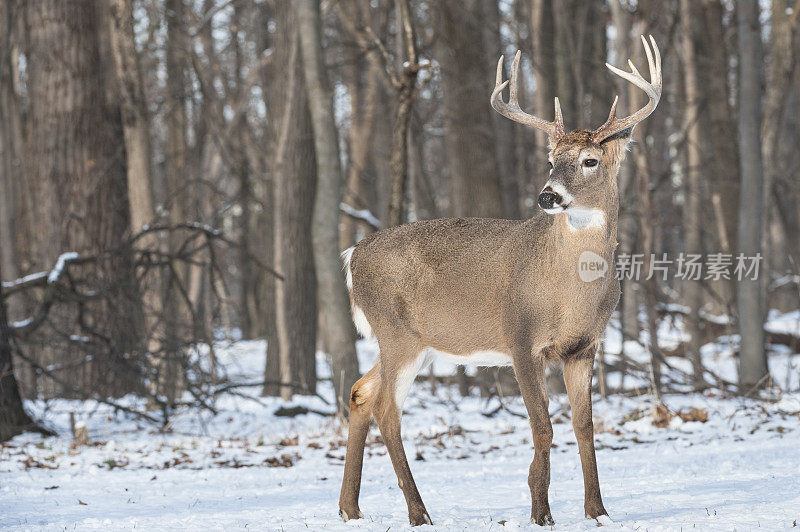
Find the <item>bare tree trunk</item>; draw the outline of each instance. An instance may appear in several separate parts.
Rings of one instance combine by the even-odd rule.
[[[531,12],[530,29],[533,53],[532,57],[533,71],[535,79],[534,106],[537,116],[548,117],[554,113],[554,98],[553,85],[555,84],[554,29],[552,10],[552,3],[544,0],[531,0]],[[547,171],[547,156],[549,140],[546,133],[538,129],[527,133],[534,136],[535,142],[535,155],[533,159],[534,179],[534,193],[538,194],[546,181]]]
[[[166,50],[166,84],[167,88],[166,111],[167,145],[165,155],[165,172],[164,185],[166,196],[163,208],[170,223],[174,224],[186,221],[186,202],[187,160],[188,152],[186,136],[186,77],[185,73],[187,48],[185,23],[186,17],[184,0],[165,0],[164,8],[167,29]],[[188,286],[189,272],[187,267],[175,267],[166,275],[165,284],[166,348],[161,361],[157,366],[158,371],[153,390],[172,401],[179,395],[178,370],[177,329],[178,325],[173,317],[187,310],[181,300],[179,284]],[[170,252],[178,247],[178,234],[171,234],[169,244]]]
[[[692,14],[699,7],[702,11],[692,17],[696,21],[693,27],[696,44],[699,39],[701,54],[696,54],[696,74],[698,78],[698,86],[704,88],[701,95],[703,111],[708,111],[708,131],[705,136],[708,142],[713,171],[711,181],[715,190],[725,201],[721,204],[726,236],[732,240],[736,234],[739,191],[739,170],[738,151],[736,145],[736,127],[735,114],[730,104],[728,83],[730,70],[729,66],[730,60],[725,44],[725,30],[722,19],[724,7],[719,0],[704,0],[698,5],[693,5]]]
[[[118,247],[131,224],[126,179],[124,139],[118,101],[112,97],[113,80],[109,79],[105,68],[111,61],[101,54],[109,49],[105,47],[102,15],[96,2],[87,1],[27,3],[28,65],[28,92],[30,101],[28,146],[29,180],[36,199],[34,216],[36,231],[34,255],[37,269],[51,268],[60,252],[73,251],[87,255],[98,255]],[[130,353],[139,336],[138,303],[130,254],[118,253],[91,274],[117,303],[103,314],[98,312],[93,323],[83,323],[95,335],[108,339],[109,348],[104,357],[97,357],[88,364],[90,384],[98,393],[119,394],[137,388],[138,380],[121,370],[132,366],[123,356]],[[69,352],[58,352],[59,363],[69,359]],[[75,321],[65,315],[58,317],[51,313],[52,319]]]
[[[349,51],[348,57],[353,66],[348,69],[349,77],[347,84],[350,98],[350,114],[351,124],[349,134],[349,149],[348,166],[344,196],[344,202],[358,209],[368,207],[362,193],[362,187],[371,144],[369,140],[373,138],[374,127],[381,80],[383,75],[381,60],[376,53],[363,54],[361,49],[353,48]],[[342,221],[341,226],[339,247],[344,250],[357,240],[358,221],[351,217],[345,217]],[[349,5],[354,6],[352,17],[363,24],[369,24],[369,4],[356,2]]]
[[[516,124],[497,113],[492,113],[493,125],[495,129],[495,147],[498,164],[497,168],[502,210],[501,214],[503,218],[512,219],[521,219],[521,214],[519,198],[520,194],[517,172],[515,137],[518,133],[518,128]],[[482,2],[484,25],[484,48],[489,54],[502,48],[499,7],[497,2]],[[491,79],[491,61],[487,61],[486,75]],[[508,79],[507,75],[504,79]]]
[[[235,119],[232,129],[236,140],[232,151],[233,169],[238,181],[237,202],[241,210],[239,218],[239,252],[237,258],[237,264],[239,271],[238,314],[242,338],[249,339],[254,338],[255,322],[255,300],[254,296],[255,276],[251,259],[252,237],[251,233],[253,210],[253,186],[249,159],[247,153],[247,112],[242,112]],[[231,28],[230,40],[234,55],[233,90],[231,95],[236,102],[242,102],[247,97],[245,83],[245,63],[244,52],[240,43],[240,38],[248,13],[243,2],[235,2],[234,7],[234,23]]]
[[[697,80],[695,52],[692,31],[692,14],[690,0],[680,0],[682,25],[681,40],[684,69],[683,73],[685,95],[684,127],[686,131],[687,166],[685,173],[687,177],[686,190],[686,205],[684,219],[685,251],[691,254],[702,254],[701,230],[703,226],[701,221],[702,213],[701,207],[702,193],[700,173],[702,169],[701,140],[699,117],[700,94]],[[700,351],[702,344],[699,313],[703,304],[702,282],[698,280],[688,280],[684,287],[685,302],[690,308],[689,330],[691,337],[689,348],[693,369],[693,380],[696,387],[703,383],[703,369]]]
[[[779,152],[787,109],[790,98],[792,78],[796,71],[800,45],[798,21],[800,17],[800,2],[794,1],[794,8],[789,15],[785,0],[773,0],[771,14],[772,41],[770,48],[770,65],[766,87],[762,127],[763,138],[764,188],[766,196],[770,196],[769,191],[784,191],[769,199],[778,207],[778,214],[783,224],[788,226],[785,230],[789,255],[796,268],[800,267],[800,241],[796,233],[797,228],[796,215],[785,204],[787,200],[791,201],[789,190],[785,182],[788,168],[783,162]]]
[[[333,112],[333,100],[323,60],[320,6],[317,0],[300,0],[295,4],[299,25],[303,65],[313,127],[318,175],[313,213],[312,230],[316,271],[319,293],[319,301],[322,308],[326,339],[332,362],[332,377],[337,399],[337,409],[344,415],[349,404],[350,387],[360,376],[355,348],[355,331],[349,315],[348,303],[338,249],[339,204],[341,200],[343,179],[340,163],[338,139]]]
[[[639,337],[637,283],[633,280],[626,277],[621,281],[621,293],[620,317],[623,343],[622,350],[624,355],[626,348],[626,341],[637,341]],[[614,45],[614,49],[617,61],[621,63],[624,59],[630,57],[630,44],[632,40],[631,21],[631,16],[619,0],[611,0],[610,5],[613,23],[617,30]],[[620,213],[619,222],[620,253],[629,255],[635,253],[636,223],[635,217],[628,209]],[[618,184],[620,191],[621,204],[634,204],[634,161],[630,158],[626,158],[621,164],[618,179]],[[627,105],[629,111],[635,110],[634,101],[640,91],[629,84],[617,79],[619,93],[627,96],[621,105]]]
[[[127,185],[130,214],[131,234],[137,234],[147,225],[156,221],[152,181],[151,154],[149,119],[141,69],[135,43],[133,9],[133,0],[113,0],[107,7],[108,29],[119,97],[122,125],[125,144]],[[163,281],[159,271],[150,272],[150,280],[142,294],[145,334],[147,341],[146,349],[148,353],[162,353],[163,325]],[[166,251],[161,238],[154,233],[141,239],[141,243],[148,249]]]
[[[761,45],[759,17],[759,8],[757,0],[737,0],[738,47],[740,60],[739,75],[739,146],[741,170],[741,196],[747,200],[740,202],[738,228],[738,253],[753,257],[762,252],[761,245],[764,201],[763,186],[763,169],[761,155],[761,87],[763,59]],[[748,392],[755,386],[763,384],[763,379],[768,373],[765,349],[763,322],[764,316],[760,280],[743,279],[737,283],[737,305],[741,340],[739,378],[740,390],[744,393]]]
[[[405,219],[405,196],[408,178],[408,129],[410,121],[413,98],[414,84],[404,86],[398,92],[398,99],[396,104],[393,122],[392,141],[392,152],[390,162],[392,181],[389,209],[389,226],[396,226],[402,224]]]
[[[4,442],[19,434],[28,431],[41,431],[24,410],[18,385],[15,377],[10,336],[6,311],[5,301],[2,290],[0,290],[0,442]],[[10,243],[0,239],[0,250]],[[2,267],[0,267],[0,278],[2,278]]]
[[[276,44],[276,59],[275,72],[281,72],[286,78],[286,84],[274,84],[270,93],[277,99],[288,94],[280,119],[275,121],[277,142],[273,171],[274,231],[274,265],[284,277],[275,281],[275,311],[278,348],[280,382],[294,382],[303,386],[307,393],[315,393],[317,376],[316,370],[317,292],[311,226],[317,172],[313,132],[300,53],[300,45],[296,18],[290,4],[278,4],[276,22],[282,37]],[[281,396],[286,399],[299,390],[284,386],[281,390]]]
[[[403,63],[396,77],[395,84],[398,92],[393,122],[392,145],[390,164],[392,176],[392,184],[389,209],[389,226],[395,226],[402,224],[405,218],[405,197],[407,189],[408,173],[408,133],[411,116],[412,107],[416,92],[416,86],[419,70],[416,41],[408,0],[396,0],[402,38],[402,48],[405,54]]]
[[[109,33],[112,45],[112,52],[120,97],[120,105],[125,145],[128,192],[131,214],[131,230],[134,234],[140,231],[146,225],[153,222],[155,214],[151,175],[151,158],[149,121],[141,71],[135,45],[133,26],[133,0],[113,0],[110,5]]]
[[[19,196],[18,189],[22,176],[22,167],[21,144],[23,140],[19,100],[16,90],[15,62],[18,61],[18,51],[15,52],[15,33],[22,10],[21,2],[14,0],[0,3],[0,118],[0,194],[0,240],[6,244],[0,250],[0,267],[7,277],[17,278],[17,258],[15,253],[16,241],[15,237],[19,209],[24,206],[14,204]]]
[[[481,39],[477,37],[482,34],[482,2],[475,0],[460,2],[453,0],[443,0],[440,5],[441,13],[440,40],[442,48],[441,63],[446,134],[445,145],[450,182],[452,187],[451,198],[452,215],[458,217],[472,216],[481,217],[496,217],[502,215],[502,206],[497,162],[495,129],[492,122],[491,109],[487,102],[492,89],[492,77],[487,75],[487,63],[491,65]]]

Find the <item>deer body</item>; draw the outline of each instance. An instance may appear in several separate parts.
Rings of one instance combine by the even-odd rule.
[[[542,213],[534,218],[524,221],[484,219],[447,219],[418,222],[371,235],[360,242],[353,250],[347,267],[353,280],[352,291],[353,309],[364,314],[368,328],[359,331],[369,336],[369,331],[385,341],[395,337],[410,337],[417,349],[407,348],[413,357],[428,348],[458,357],[467,357],[477,352],[498,352],[511,364],[514,353],[523,344],[538,353],[546,350],[547,356],[558,357],[560,347],[599,336],[618,299],[620,285],[614,278],[602,278],[590,283],[580,282],[577,269],[580,252],[589,250],[610,262],[617,241],[604,228],[577,230],[570,227],[566,213],[553,216]],[[481,365],[503,365],[487,360],[475,360]]]
[[[503,87],[498,66],[498,82],[491,104],[505,116],[548,131],[551,141],[550,178],[538,200],[543,210],[530,220],[460,219],[431,220],[401,226],[370,235],[343,253],[354,321],[362,336],[376,335],[381,352],[377,364],[353,386],[350,403],[350,423],[345,470],[339,505],[343,519],[362,517],[358,505],[364,444],[371,418],[375,417],[389,452],[414,525],[431,523],[410,471],[400,436],[400,415],[404,399],[415,376],[438,355],[459,363],[513,366],[531,421],[535,451],[529,474],[532,503],[531,519],[540,524],[553,524],[548,502],[549,458],[552,435],[545,384],[545,365],[549,362],[563,363],[565,382],[573,413],[573,426],[578,440],[584,477],[586,517],[595,518],[606,513],[601,499],[595,459],[591,407],[591,373],[595,351],[620,294],[619,283],[607,268],[605,275],[584,282],[578,272],[582,254],[590,252],[612,266],[617,240],[618,196],[616,178],[632,128],[630,120],[641,114],[621,120],[614,118],[615,101],[608,121],[599,130],[564,132],[556,98],[556,121],[552,123],[522,113],[516,103],[516,69],[519,53],[512,68],[511,104],[496,100]],[[655,43],[656,64],[646,44],[652,79],[658,78],[657,93],[660,97],[660,60]]]

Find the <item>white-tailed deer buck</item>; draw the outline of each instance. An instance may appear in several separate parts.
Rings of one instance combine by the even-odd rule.
[[[651,35],[650,44],[642,37],[652,81],[646,81],[629,60],[630,73],[606,64],[610,70],[644,91],[650,99],[645,106],[626,118],[616,118],[616,98],[606,122],[595,131],[575,130],[566,134],[558,98],[555,102],[555,121],[549,122],[521,111],[517,99],[518,51],[511,67],[509,104],[500,95],[509,82],[502,80],[502,56],[498,62],[496,86],[491,96],[492,108],[509,119],[548,132],[550,143],[550,177],[537,200],[543,212],[528,220],[468,219],[439,219],[408,224],[372,234],[343,253],[354,322],[362,336],[376,335],[380,350],[378,363],[352,387],[346,461],[339,505],[344,520],[362,517],[358,504],[365,440],[371,418],[375,417],[405,497],[412,526],[432,523],[411,474],[401,439],[400,410],[414,377],[435,357],[443,356],[454,362],[482,365],[512,365],[530,418],[535,451],[528,478],[532,499],[531,520],[541,525],[553,523],[548,500],[552,433],[545,382],[546,363],[562,361],[575,434],[579,445],[585,489],[585,515],[591,519],[607,514],[601,498],[594,448],[591,396],[592,367],[596,349],[621,292],[613,270],[613,257],[617,242],[618,197],[617,174],[634,126],[653,112],[659,101],[662,89],[660,52]],[[607,274],[586,281],[580,270],[581,254],[592,252],[604,260]]]

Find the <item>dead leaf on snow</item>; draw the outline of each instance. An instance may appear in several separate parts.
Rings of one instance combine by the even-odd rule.
[[[277,444],[278,447],[282,447],[297,446],[299,442],[299,436],[295,435],[294,437],[289,437],[281,439]]]
[[[687,412],[681,410],[678,414],[684,422],[689,422],[694,421],[704,423],[708,421],[708,413],[706,410],[693,407]]]

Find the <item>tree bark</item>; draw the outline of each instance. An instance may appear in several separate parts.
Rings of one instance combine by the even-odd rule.
[[[130,214],[127,189],[124,141],[118,101],[114,98],[106,68],[111,60],[101,54],[107,51],[99,6],[91,0],[70,2],[48,1],[26,3],[29,114],[28,153],[28,184],[35,202],[33,216],[35,231],[32,267],[37,270],[50,269],[61,252],[72,251],[91,256],[119,247],[130,226]],[[90,323],[82,323],[98,336],[107,339],[108,351],[87,364],[90,382],[74,384],[93,386],[98,393],[119,394],[136,388],[138,380],[122,370],[131,367],[131,362],[123,358],[123,353],[131,353],[139,331],[137,308],[138,302],[130,254],[122,252],[103,262],[90,275],[118,304],[94,311]],[[62,326],[73,326],[76,317],[51,313],[51,319]],[[69,350],[58,352],[59,363],[69,359]]]
[[[333,110],[333,100],[323,59],[320,6],[317,0],[299,0],[295,5],[299,26],[303,67],[313,129],[318,174],[313,213],[312,229],[315,266],[319,292],[319,302],[322,308],[326,342],[332,360],[332,377],[337,399],[337,408],[340,414],[346,415],[350,389],[360,375],[355,347],[355,331],[349,315],[349,307],[338,250],[339,205],[342,195],[343,176],[340,164],[338,139]]]
[[[4,442],[17,435],[27,431],[34,431],[41,432],[40,428],[33,422],[24,409],[17,381],[15,377],[12,353],[5,301],[2,290],[0,290],[0,442]],[[7,241],[0,239],[0,250],[8,245]],[[0,278],[2,278],[2,269],[0,265]]]
[[[350,120],[348,165],[344,198],[344,202],[356,208],[368,207],[362,192],[371,144],[368,140],[373,138],[373,134],[381,80],[385,75],[382,69],[381,60],[377,53],[363,54],[363,47],[349,49],[348,58],[352,65],[348,70],[347,86],[350,99]],[[342,220],[339,245],[340,249],[345,249],[358,240],[360,223],[352,217],[346,217]],[[364,3],[356,2],[351,4],[353,13],[349,16],[363,24],[369,24],[369,6]]]
[[[186,97],[186,76],[185,72],[187,47],[185,22],[186,16],[184,0],[166,0],[164,5],[167,33],[166,44],[166,136],[164,189],[167,193],[162,206],[170,223],[175,224],[186,220],[187,196],[185,186],[187,180]],[[158,373],[154,380],[152,392],[162,395],[172,402],[179,395],[178,368],[180,355],[177,348],[177,321],[172,317],[189,312],[179,295],[178,283],[188,286],[191,268],[180,265],[168,271],[165,280],[165,330],[166,348],[157,367]],[[168,246],[171,252],[176,250],[179,245],[180,234],[174,233],[170,235]]]
[[[729,75],[729,54],[726,49],[725,30],[723,23],[723,13],[724,7],[719,0],[703,0],[700,4],[691,6],[693,14],[698,7],[701,12],[691,16],[695,21],[693,29],[697,49],[704,52],[696,55],[696,71],[698,78],[698,86],[703,88],[701,114],[707,114],[708,131],[705,137],[708,142],[710,153],[706,160],[710,159],[713,169],[711,182],[715,190],[725,200],[721,203],[726,236],[731,241],[736,235],[739,192],[739,171],[738,150],[736,144],[736,127],[735,114],[730,104],[728,83]],[[720,234],[720,241],[724,240]]]
[[[15,64],[18,60],[18,49],[16,52],[16,30],[22,9],[21,3],[14,0],[0,3],[0,118],[0,194],[0,241],[5,243],[0,252],[0,267],[8,278],[17,278],[16,235],[18,226],[18,212],[24,206],[15,204],[19,194],[18,188],[22,178],[22,162],[21,145],[23,139],[19,100],[16,90]]]
[[[741,201],[739,208],[737,252],[752,257],[762,252],[761,245],[763,217],[763,171],[761,151],[761,83],[763,78],[761,70],[763,62],[759,18],[759,8],[757,0],[737,0],[738,49],[740,61],[738,81],[739,87],[739,144],[741,183],[741,196],[747,201]],[[760,280],[743,279],[737,283],[737,306],[741,338],[739,382],[741,392],[746,393],[756,386],[764,383],[763,379],[768,373],[764,341],[763,321],[764,317]]]
[[[502,215],[502,206],[496,148],[497,141],[488,100],[493,86],[493,76],[487,73],[487,64],[491,65],[497,59],[489,60],[481,39],[475,37],[482,35],[482,2],[475,0],[464,2],[452,0],[443,0],[440,4],[440,16],[439,39],[442,47],[440,55],[446,135],[445,142],[448,170],[451,186],[451,214],[457,217],[497,217]]]
[[[690,0],[681,0],[680,4],[682,25],[681,40],[684,69],[683,75],[685,96],[684,125],[686,132],[686,204],[684,218],[685,252],[692,254],[702,254],[702,242],[701,237],[702,229],[702,191],[700,173],[702,169],[701,138],[699,116],[700,94],[697,77],[696,56],[692,32],[692,14]],[[703,381],[703,369],[700,351],[702,345],[699,313],[703,304],[702,282],[698,280],[688,280],[684,287],[684,298],[691,311],[689,322],[690,342],[690,355],[693,368],[693,379],[695,387],[699,387]]]
[[[636,282],[626,277],[621,280],[621,290],[620,317],[623,340],[622,349],[623,355],[626,351],[626,341],[639,339],[640,326],[638,321],[639,301]],[[614,45],[615,55],[620,63],[626,58],[630,57],[631,41],[635,43],[631,29],[631,15],[619,0],[613,0],[610,4],[613,24],[617,30]],[[631,255],[636,252],[636,218],[629,210],[623,210],[619,217],[619,236],[620,246],[619,253]],[[634,160],[628,156],[621,164],[618,176],[618,184],[622,206],[634,204]],[[634,103],[635,93],[641,90],[615,76],[618,93],[627,96],[620,105],[629,112],[635,110]]]
[[[554,112],[554,95],[553,88],[556,82],[555,67],[554,36],[554,26],[552,10],[552,3],[544,0],[531,0],[531,8],[530,29],[532,45],[532,63],[535,82],[534,101],[535,115],[548,119]],[[535,154],[533,159],[534,177],[534,192],[538,195],[547,178],[547,156],[549,139],[545,132],[536,129],[531,132],[535,141]]]
[[[314,204],[317,173],[313,132],[302,65],[297,21],[293,10],[289,4],[278,4],[276,15],[276,25],[281,36],[277,38],[275,72],[281,72],[286,78],[286,84],[274,84],[270,93],[275,99],[284,98],[285,106],[280,117],[276,116],[275,136],[278,140],[273,161],[273,190],[274,212],[273,225],[274,265],[284,278],[275,280],[276,338],[271,340],[278,342],[279,377],[281,382],[292,382],[302,385],[304,393],[315,393],[317,377],[316,369],[317,293],[311,223]],[[284,386],[280,390],[281,397],[287,399],[300,390]],[[270,380],[276,380],[277,375],[273,375]]]
[[[255,334],[255,277],[251,257],[253,242],[252,230],[253,218],[253,190],[254,182],[247,152],[247,112],[241,112],[232,125],[235,141],[232,147],[232,165],[238,181],[237,203],[241,209],[239,219],[239,248],[237,264],[239,271],[239,299],[238,304],[240,328],[243,338],[252,339]],[[230,41],[234,57],[233,87],[232,95],[234,102],[242,102],[249,96],[244,92],[250,89],[245,86],[245,52],[240,44],[240,38],[248,12],[245,3],[235,1],[233,19],[234,23],[231,27]]]
[[[396,226],[402,224],[405,220],[405,198],[407,190],[408,174],[408,133],[419,70],[416,40],[408,4],[408,0],[396,0],[402,38],[402,46],[398,46],[404,50],[404,61],[398,72],[396,81],[397,97],[393,121],[392,148],[390,162],[392,181],[389,210],[389,226]]]
[[[135,43],[133,9],[133,0],[113,0],[107,6],[107,28],[111,45],[125,146],[127,186],[130,214],[130,232],[134,235],[156,220],[151,165],[150,123],[141,68]],[[146,346],[147,353],[162,353],[164,332],[162,325],[164,304],[163,281],[159,270],[148,272],[149,278],[142,292]],[[154,233],[141,239],[141,244],[148,249],[166,251],[159,234]]]
[[[517,167],[515,137],[519,132],[516,123],[497,113],[491,113],[494,127],[495,148],[498,165],[498,177],[500,193],[502,217],[508,219],[521,219],[519,183],[517,177]],[[483,30],[484,48],[488,54],[502,49],[501,26],[501,18],[497,2],[482,2],[484,25]],[[491,61],[486,60],[485,75],[490,75]]]

